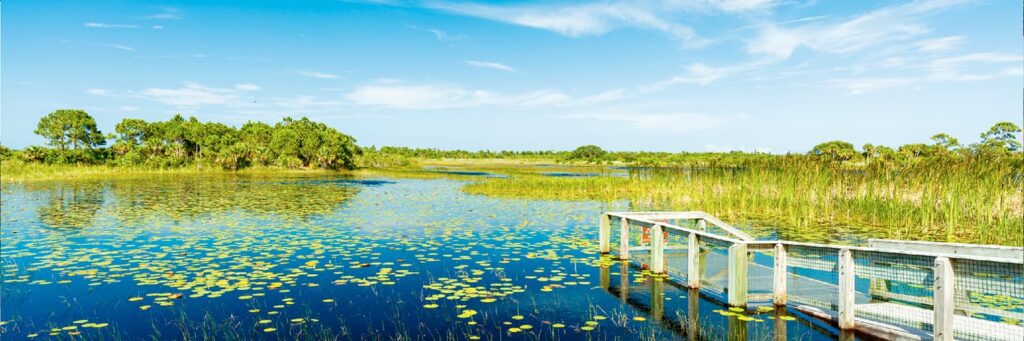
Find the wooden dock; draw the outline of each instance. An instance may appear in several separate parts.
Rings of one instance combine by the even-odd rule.
[[[759,241],[705,212],[609,212],[601,216],[599,243],[602,253],[612,252],[613,219],[618,226],[618,257],[624,260],[638,261],[656,273],[665,273],[685,287],[719,295],[729,305],[743,307],[760,304],[785,305],[834,324],[840,328],[884,339],[949,340],[1024,340],[1024,248],[978,245],[887,240],[871,240],[867,247],[804,243],[780,240]]]

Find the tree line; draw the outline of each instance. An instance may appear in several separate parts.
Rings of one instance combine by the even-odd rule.
[[[158,168],[170,168],[188,165],[206,165],[235,170],[251,166],[274,166],[292,168],[348,169],[355,168],[355,158],[360,151],[354,138],[326,125],[304,117],[299,119],[285,118],[274,125],[250,121],[238,128],[215,122],[202,122],[194,117],[186,118],[176,114],[170,120],[150,122],[141,119],[127,118],[116,124],[114,134],[104,134],[97,128],[95,120],[83,110],[61,109],[50,113],[40,119],[34,132],[47,140],[49,147],[31,146],[16,152],[0,146],[0,158],[16,157],[28,162],[52,164],[106,164],[122,166],[140,166]],[[108,141],[114,141],[110,146],[106,146]]]
[[[799,158],[843,165],[894,166],[931,161],[1008,159],[1013,163],[1024,164],[1021,144],[1017,138],[1022,129],[1012,122],[999,122],[981,134],[979,143],[964,145],[948,134],[940,133],[931,137],[931,143],[913,143],[894,148],[881,145],[866,144],[858,151],[850,142],[830,141],[815,145],[808,153],[780,155],[738,152],[720,153],[620,152],[606,151],[595,145],[585,145],[570,151],[474,151],[382,146],[359,148],[355,139],[332,128],[304,117],[299,119],[286,118],[274,125],[250,121],[237,128],[216,122],[201,122],[194,117],[185,118],[178,114],[166,121],[149,122],[128,117],[115,125],[115,134],[104,134],[97,128],[95,120],[83,110],[61,109],[42,117],[34,132],[47,140],[49,147],[31,146],[16,152],[0,145],[0,159],[17,158],[30,162],[53,164],[102,164],[170,168],[192,165],[206,165],[235,170],[251,166],[269,166],[289,168],[351,169],[358,167],[389,167],[410,165],[412,159],[529,159],[568,163],[608,164],[616,162],[637,166],[663,167],[680,166],[737,166],[783,158]]]

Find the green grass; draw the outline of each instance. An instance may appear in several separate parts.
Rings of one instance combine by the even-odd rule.
[[[860,238],[888,238],[1024,246],[1024,223],[1020,171],[1004,165],[961,161],[919,165],[897,169],[881,168],[849,169],[818,162],[791,160],[742,168],[714,169],[679,168],[632,174],[627,178],[606,177],[572,178],[547,177],[511,169],[515,176],[505,179],[488,179],[467,185],[464,190],[469,193],[508,197],[574,200],[629,200],[631,210],[701,210],[740,225],[779,226],[779,238],[808,241],[829,242]]]

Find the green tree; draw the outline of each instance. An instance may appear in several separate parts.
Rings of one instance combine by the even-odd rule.
[[[573,161],[585,161],[591,163],[596,163],[602,161],[608,153],[596,145],[586,145],[575,148],[568,156],[566,160]]]
[[[809,154],[815,156],[834,161],[846,161],[851,159],[858,154],[857,153],[853,145],[847,142],[841,141],[831,141],[819,144],[813,147]]]
[[[1008,122],[998,122],[986,132],[981,134],[982,141],[980,146],[987,151],[1000,152],[1013,152],[1021,150],[1021,143],[1018,141],[1017,134],[1023,130],[1014,123]]]
[[[48,140],[51,145],[62,151],[66,150],[69,146],[73,149],[83,148],[88,149],[105,145],[105,137],[99,130],[94,119],[84,111],[71,109],[61,109],[50,113],[40,119],[34,132]]]

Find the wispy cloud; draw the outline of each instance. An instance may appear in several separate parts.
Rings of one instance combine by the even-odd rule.
[[[239,89],[238,87],[232,88],[218,88],[210,87],[197,83],[187,82],[184,87],[178,88],[148,88],[143,90],[134,96],[168,105],[179,106],[224,105],[231,103],[238,100],[246,90]]]
[[[1014,69],[1006,69],[1005,66],[1008,62],[1018,66],[1024,61],[1024,56],[1017,54],[1012,54],[996,52],[987,52],[985,53],[974,53],[951,57],[939,58],[931,61],[927,66],[930,72],[928,79],[946,81],[969,81],[986,80],[1003,76],[1014,76]],[[973,70],[964,72],[964,68],[971,65],[975,66]],[[997,67],[988,69],[982,68],[986,65],[993,65]]]
[[[1019,77],[1024,71],[1019,65],[1024,61],[1024,55],[995,52],[985,52],[937,58],[925,62],[922,67],[924,74],[914,77],[858,77],[830,79],[827,83],[846,90],[848,94],[857,95],[888,89],[908,87],[916,87],[929,82],[958,82],[981,81],[1004,77]]]
[[[144,16],[143,19],[162,20],[177,20],[182,19],[183,16],[181,11],[178,9],[170,7],[163,7],[160,12]]]
[[[904,42],[930,32],[930,28],[919,21],[919,17],[965,2],[958,0],[922,0],[905,4],[886,7],[853,17],[844,21],[830,23],[818,21],[795,26],[783,26],[773,23],[760,24],[757,36],[746,43],[746,52],[782,59],[790,57],[797,48],[804,47],[827,53],[845,53],[854,52],[898,42]]]
[[[465,62],[466,64],[474,67],[487,68],[504,71],[513,72],[517,71],[517,70],[507,65],[495,62],[483,61],[469,60]]]
[[[312,78],[325,79],[338,79],[341,77],[337,75],[329,73],[313,71],[298,71],[299,75],[306,77]]]
[[[924,40],[917,43],[915,45],[919,51],[926,52],[945,51],[953,49],[965,40],[965,36],[949,36],[935,39]]]
[[[570,37],[601,35],[621,27],[632,27],[662,31],[682,41],[685,46],[698,47],[706,45],[709,41],[698,36],[690,27],[664,17],[659,9],[642,3],[624,2],[595,3],[563,5],[490,5],[456,2],[435,2],[426,4],[432,8],[462,15],[477,17],[555,32]]]
[[[598,113],[579,113],[560,115],[556,117],[567,119],[601,121],[623,123],[638,129],[653,131],[688,132],[704,130],[721,127],[744,117],[743,115],[725,116],[715,116],[697,113],[653,113],[631,112],[627,113],[619,112],[600,112]]]
[[[131,24],[113,24],[94,22],[87,22],[82,25],[88,28],[112,28],[110,29],[117,28],[136,28],[139,26]]]
[[[620,88],[616,89],[607,91],[597,94],[583,97],[578,100],[580,105],[589,105],[600,104],[609,102],[616,101],[623,99],[626,95],[626,89]]]
[[[128,51],[135,51],[135,48],[128,46],[120,44],[108,43],[101,43],[96,45],[107,47]]]
[[[397,109],[431,109],[464,108],[487,106],[515,106],[522,107],[562,105],[567,105],[573,102],[571,97],[558,91],[542,90],[516,94],[507,94],[486,90],[470,89],[449,85],[423,84],[416,85],[393,81],[385,81],[361,86],[346,94],[344,98],[351,103],[357,105]]]
[[[463,36],[452,35],[443,30],[431,28],[424,28],[412,25],[406,26],[415,30],[432,33],[438,41],[450,41],[461,40]]]

